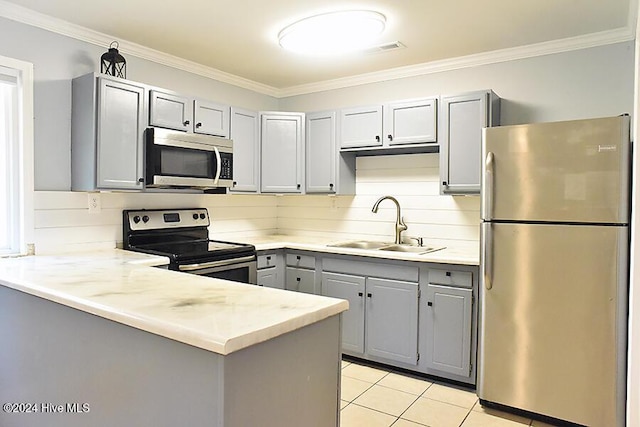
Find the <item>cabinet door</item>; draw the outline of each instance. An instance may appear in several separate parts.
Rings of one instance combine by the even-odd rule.
[[[409,282],[374,278],[366,278],[366,352],[370,355],[417,366],[418,356],[418,284]]]
[[[143,133],[145,126],[144,87],[125,83],[100,77],[98,95],[97,142],[97,155],[96,186],[100,189],[143,189]]]
[[[443,194],[468,193],[480,193],[480,173],[482,128],[489,126],[489,117],[488,110],[490,93],[484,91],[470,94],[442,98],[442,135],[440,149],[441,189]]]
[[[232,191],[249,192],[257,192],[259,188],[259,118],[257,112],[231,107],[231,124],[230,135],[233,141],[233,162],[234,166],[233,173],[233,184]]]
[[[306,193],[336,193],[336,160],[337,156],[336,139],[336,112],[323,112],[319,113],[306,114],[306,137],[305,141],[306,147]]]
[[[349,302],[349,310],[342,313],[342,347],[343,351],[351,353],[360,354],[364,354],[364,330],[365,306],[364,302],[365,282],[365,277],[333,273],[322,273],[322,294],[326,296],[344,299]]]
[[[190,99],[176,95],[162,92],[153,89],[150,93],[150,125],[182,131],[187,131],[192,129],[192,102]]]
[[[262,192],[283,193],[302,193],[302,179],[304,120],[304,113],[266,113],[261,115],[261,188]]]
[[[340,144],[341,148],[371,147],[382,145],[382,105],[362,107],[341,110],[340,115]]]
[[[229,127],[230,123],[229,118],[230,106],[197,100],[194,100],[194,132],[222,137],[229,138]]]
[[[257,271],[257,283],[259,286],[263,286],[282,289],[283,287],[281,282],[279,279],[276,266],[269,268],[263,269]]]
[[[427,341],[426,350],[426,366],[430,369],[446,372],[466,377],[470,377],[471,365],[472,298],[472,289],[458,288],[428,284],[426,298],[423,309],[427,312],[427,330],[425,336]]]
[[[316,294],[315,283],[315,270],[302,269],[287,267],[285,275],[285,289],[305,293]]]
[[[393,103],[384,106],[384,136],[388,145],[393,145],[423,143],[433,143],[437,141],[436,127],[437,107],[437,102],[435,98]]]

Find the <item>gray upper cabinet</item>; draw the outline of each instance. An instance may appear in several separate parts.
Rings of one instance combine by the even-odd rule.
[[[229,118],[230,106],[186,97],[171,92],[154,89],[150,91],[150,114],[149,125],[182,131],[213,135],[228,138],[229,134]]]
[[[233,160],[234,164],[233,177],[233,186],[231,190],[235,192],[258,192],[260,179],[260,150],[259,127],[259,114],[254,111],[231,107],[231,123],[230,136],[233,141]]]
[[[385,141],[389,146],[407,144],[436,143],[437,139],[436,128],[437,130],[437,100],[434,98],[411,100],[391,103],[384,106],[384,135]]]
[[[185,97],[156,90],[150,90],[150,125],[182,131],[188,131],[192,129],[192,117],[193,113],[191,100]]]
[[[336,111],[331,111],[306,114],[306,135],[305,142],[306,162],[305,166],[306,176],[306,193],[355,194],[355,157],[350,153],[341,154],[336,143],[337,132],[336,125]]]
[[[430,322],[426,332],[426,367],[430,369],[467,377],[471,376],[472,304],[472,289],[444,286],[428,283],[427,288],[427,295],[423,302],[423,307]]]
[[[417,366],[418,360],[418,285],[414,283],[368,277],[366,283],[366,347],[369,355]]]
[[[146,126],[146,119],[145,99],[146,89],[144,85],[116,78],[99,75],[91,73],[72,80],[72,189],[81,191],[102,190],[141,190],[143,186],[143,133]]]
[[[229,129],[230,124],[229,115],[230,107],[226,105],[200,100],[194,100],[194,120],[193,129],[195,133],[213,135],[228,138],[230,134]]]
[[[268,112],[260,113],[261,121],[261,191],[265,193],[302,193],[304,186],[303,178],[304,152],[304,113]]]
[[[437,98],[424,98],[420,99],[406,100],[389,103],[384,106],[380,105],[343,109],[340,114],[340,143],[341,149],[355,151],[369,150],[374,151],[379,150],[404,149],[408,147],[416,151],[420,151],[415,147],[435,147],[437,142]]]
[[[440,154],[441,194],[478,194],[480,190],[480,176],[482,128],[499,125],[500,99],[490,90],[486,90],[456,95],[441,97]]]
[[[382,146],[382,105],[343,109],[340,113],[340,144],[341,148],[357,148]]]

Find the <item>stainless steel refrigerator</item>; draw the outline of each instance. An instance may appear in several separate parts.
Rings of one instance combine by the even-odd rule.
[[[629,230],[630,150],[629,116],[489,128],[484,129],[482,147],[481,301],[478,394],[482,404],[504,406],[584,425],[602,427],[625,426],[625,412]]]

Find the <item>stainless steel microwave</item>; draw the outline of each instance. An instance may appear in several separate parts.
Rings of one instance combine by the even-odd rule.
[[[148,128],[145,132],[145,186],[151,188],[193,188],[205,190],[209,189],[231,187],[233,182],[233,140],[208,135],[194,134],[157,128]]]

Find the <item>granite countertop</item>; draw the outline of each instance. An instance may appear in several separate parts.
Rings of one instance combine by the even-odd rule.
[[[362,256],[395,260],[466,265],[479,265],[479,245],[469,244],[461,244],[454,246],[449,246],[444,249],[424,254],[407,253],[399,252],[349,248],[333,247],[329,245],[341,242],[359,239],[338,239],[327,237],[312,237],[281,235],[269,235],[244,238],[240,239],[245,243],[255,244],[257,250],[290,249],[306,250],[327,253]]]
[[[220,354],[225,355],[317,322],[348,309],[348,302],[338,299],[261,287],[177,272],[153,267],[168,264],[168,258],[116,249],[96,252],[55,256],[32,256],[0,259],[0,283],[4,286],[52,301],[155,334]]]

